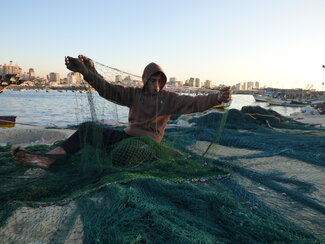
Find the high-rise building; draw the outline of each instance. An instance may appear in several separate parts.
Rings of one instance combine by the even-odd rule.
[[[70,72],[69,74],[68,72],[67,79],[67,83],[70,85],[79,85],[81,83],[82,79],[81,74],[77,72]]]
[[[12,64],[12,62],[11,60],[9,65],[6,65],[6,64],[2,66],[3,74],[16,74],[20,75],[22,72],[22,70],[17,64],[15,65]]]
[[[49,82],[53,82],[60,83],[60,74],[58,73],[51,72],[49,75],[48,80],[49,78]]]
[[[172,87],[175,87],[176,85],[176,77],[170,77],[169,80],[168,85]]]
[[[250,82],[252,81],[248,82],[247,83],[247,90],[253,90],[254,86],[254,82]]]
[[[239,90],[247,90],[247,83],[245,82],[241,84],[241,89]]]
[[[175,78],[177,77],[170,77],[169,82],[175,83],[177,79]]]
[[[195,87],[195,79],[192,77],[190,78],[188,83],[190,87]]]
[[[36,79],[35,78],[35,72],[33,68],[30,68],[28,74],[30,80]]]
[[[201,82],[199,78],[196,78],[195,81],[195,87],[201,88],[202,84],[201,86]]]
[[[0,65],[0,75],[4,74],[3,73],[3,65]]]
[[[206,87],[204,88],[211,89],[212,87],[212,81],[210,80],[206,80],[204,86]]]
[[[258,89],[259,89],[260,84],[259,83],[257,80],[255,83],[255,87],[253,88]]]

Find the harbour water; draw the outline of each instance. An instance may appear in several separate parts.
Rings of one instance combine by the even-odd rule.
[[[123,122],[127,122],[128,114],[128,108],[114,104],[100,97],[97,92],[90,93],[83,93],[67,91],[68,92],[60,92],[56,91],[48,92],[44,90],[37,92],[33,90],[17,91],[9,90],[5,90],[0,96],[0,116],[16,116],[16,127],[20,126],[33,125],[51,127],[66,127],[70,125],[75,125],[88,120],[91,120],[92,118],[89,100],[93,100],[96,108],[96,118],[99,120],[107,120]],[[233,95],[233,99],[231,103],[230,108],[240,109],[244,106],[260,106],[268,109],[272,109],[281,114],[287,116],[294,112],[300,111],[300,108],[296,108],[275,106],[271,107],[265,103],[255,102],[254,98],[250,95]]]

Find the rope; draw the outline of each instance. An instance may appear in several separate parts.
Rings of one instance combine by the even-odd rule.
[[[269,115],[257,113],[245,113],[243,114],[248,115],[254,119],[257,119],[252,116],[255,115],[267,117],[272,117],[280,121],[281,121],[281,119],[273,115]]]
[[[213,143],[214,144],[218,144],[220,139],[221,133],[222,132],[227,120],[229,112],[229,109],[226,109],[222,116],[221,121],[220,127],[217,129],[216,134],[214,138],[209,145],[206,150],[201,156],[201,158],[204,158],[206,154],[209,150]]]
[[[37,125],[25,123],[16,122],[5,120],[0,119],[0,122],[5,122],[11,124],[18,124],[22,125],[35,126],[40,126],[38,125]]]
[[[104,67],[104,68],[113,70],[119,73],[136,77],[140,79],[142,79],[142,77],[138,75],[133,74],[128,72],[123,71],[119,69],[105,65],[93,60],[93,61],[95,65],[95,66],[99,66]]]

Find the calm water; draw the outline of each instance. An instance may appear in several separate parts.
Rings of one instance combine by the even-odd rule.
[[[33,90],[16,91],[7,90],[0,94],[0,116],[10,115],[11,116],[17,116],[16,122],[17,122],[16,126],[26,126],[23,124],[27,124],[43,126],[52,126],[65,127],[68,125],[75,125],[92,118],[87,93],[61,92],[54,91],[50,92],[43,91],[37,92]],[[128,108],[113,104],[102,98],[96,93],[91,93],[96,105],[96,118],[123,122],[127,122],[128,112]],[[270,107],[265,103],[257,103],[251,95],[233,95],[233,99],[230,108],[240,109],[244,106],[250,105],[270,108],[278,112],[283,115],[289,115],[292,113],[300,110],[299,108],[281,107],[276,106]]]

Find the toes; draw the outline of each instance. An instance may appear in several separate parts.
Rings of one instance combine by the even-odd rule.
[[[16,156],[18,152],[20,149],[19,145],[18,147],[14,146],[11,147],[11,152],[13,156]]]

